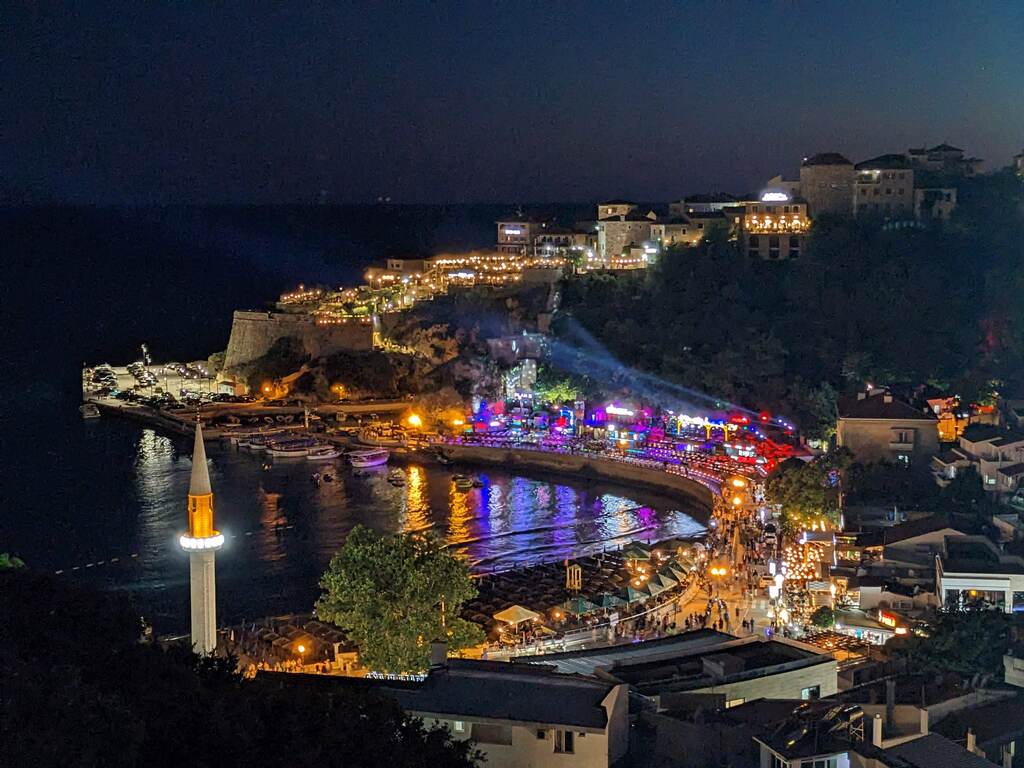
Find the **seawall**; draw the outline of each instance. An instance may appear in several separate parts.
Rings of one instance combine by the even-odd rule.
[[[627,485],[641,486],[694,503],[710,513],[713,506],[712,491],[706,486],[694,480],[659,470],[603,458],[529,450],[447,444],[438,447],[439,454],[453,461],[474,464],[524,468],[573,476],[588,479],[599,479]]]
[[[269,312],[235,311],[224,363],[224,373],[231,376],[240,368],[266,354],[280,338],[293,338],[301,343],[306,353],[314,358],[340,351],[368,350],[373,348],[374,329],[371,322],[352,319],[350,322],[324,325],[318,324],[313,316],[309,315]]]

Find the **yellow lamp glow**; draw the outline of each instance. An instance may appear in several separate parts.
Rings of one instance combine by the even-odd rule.
[[[741,478],[733,478],[731,482],[732,485],[737,488],[742,488],[746,486],[746,481]]]
[[[305,653],[306,649],[304,645],[301,644],[297,646],[297,651],[301,654]]]
[[[421,417],[417,414],[413,413],[407,418],[407,422],[411,427],[418,428],[422,426],[422,421]]]

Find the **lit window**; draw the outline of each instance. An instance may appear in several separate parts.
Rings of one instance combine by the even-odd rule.
[[[465,731],[465,721],[454,721],[453,726],[453,730],[460,733]]]

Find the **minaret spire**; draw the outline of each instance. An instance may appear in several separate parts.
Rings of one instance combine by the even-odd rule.
[[[202,424],[197,417],[188,502],[188,532],[180,537],[180,545],[189,553],[190,567],[191,634],[193,650],[201,654],[212,654],[216,648],[216,626],[215,552],[224,544],[224,537],[214,527],[213,497],[202,432]]]

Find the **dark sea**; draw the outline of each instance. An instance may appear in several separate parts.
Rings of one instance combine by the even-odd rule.
[[[128,590],[159,632],[183,632],[187,623],[187,560],[175,542],[184,525],[191,447],[188,440],[117,419],[81,420],[81,364],[123,364],[138,358],[145,342],[155,360],[198,359],[226,347],[233,309],[263,307],[299,283],[356,284],[366,266],[387,257],[486,248],[494,242],[494,223],[510,206],[466,206],[214,207],[209,208],[0,208],[4,367],[0,380],[0,550],[18,554],[32,567],[103,588]],[[228,538],[217,560],[219,618],[222,623],[312,608],[319,575],[355,523],[389,531],[432,529],[479,570],[591,552],[632,539],[702,534],[700,515],[673,500],[627,488],[497,471],[480,473],[485,486],[463,494],[453,489],[449,472],[433,465],[404,465],[405,486],[388,484],[386,471],[358,476],[338,465],[332,483],[314,486],[308,461],[278,461],[266,472],[261,458],[230,446],[209,446],[218,526]],[[569,223],[586,209],[547,207]]]

